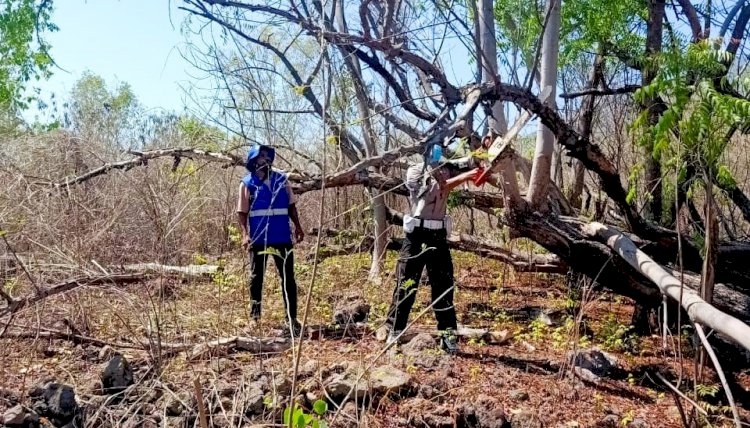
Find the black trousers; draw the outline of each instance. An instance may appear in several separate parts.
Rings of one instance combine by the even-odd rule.
[[[396,274],[397,282],[388,316],[388,322],[393,330],[397,331],[404,330],[407,324],[410,312],[415,300],[418,286],[423,269],[426,267],[431,290],[432,298],[438,330],[453,329],[457,328],[456,312],[453,303],[454,290],[453,265],[445,230],[433,230],[417,227],[413,232],[406,235],[396,268]]]
[[[268,258],[273,257],[275,263],[282,281],[282,293],[287,314],[292,320],[296,320],[297,316],[297,286],[294,275],[294,263],[292,245],[273,245],[266,247],[253,247],[250,253],[251,271],[250,289],[251,303],[251,317],[259,319],[261,315],[261,306],[263,283],[266,265]]]

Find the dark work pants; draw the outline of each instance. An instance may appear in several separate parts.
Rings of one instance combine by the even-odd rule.
[[[447,241],[447,235],[445,230],[433,230],[421,228],[415,228],[413,232],[406,235],[399,256],[396,269],[397,282],[388,316],[388,322],[394,331],[404,330],[407,324],[410,312],[415,300],[418,287],[423,269],[426,267],[431,290],[432,298],[438,330],[457,329],[456,311],[453,302],[454,291],[453,268],[452,260]]]
[[[296,320],[297,316],[297,287],[294,275],[294,263],[292,245],[287,245],[272,245],[268,247],[255,247],[250,251],[251,271],[250,291],[251,301],[251,316],[256,319],[259,319],[261,315],[261,306],[263,283],[267,259],[272,256],[282,280],[282,293],[287,314],[292,320]]]

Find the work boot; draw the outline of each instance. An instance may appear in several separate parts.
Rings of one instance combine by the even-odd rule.
[[[249,305],[249,314],[250,318],[256,321],[256,323],[260,320],[261,316],[261,306],[260,302],[252,301]]]
[[[441,333],[441,342],[440,340],[441,347],[446,353],[454,355],[458,353],[459,349],[457,341],[457,337],[454,329],[449,328],[442,332]]]

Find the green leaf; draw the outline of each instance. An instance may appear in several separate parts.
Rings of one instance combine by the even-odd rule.
[[[324,401],[319,399],[319,400],[315,401],[313,405],[313,410],[316,414],[321,415],[323,415],[328,410],[328,406],[327,402]]]
[[[319,423],[319,428],[328,428],[327,422],[323,420],[320,420]]]
[[[264,255],[281,256],[281,255],[280,251],[274,248],[268,248],[264,250],[257,253],[259,255]]]
[[[717,180],[721,187],[725,189],[734,189],[737,185],[737,184],[731,173],[726,165],[720,165],[718,169],[717,176]]]
[[[298,410],[299,413],[295,412],[296,418],[295,417],[296,422],[296,424],[295,422],[297,428],[304,428],[307,426],[307,422],[306,415],[300,410]]]

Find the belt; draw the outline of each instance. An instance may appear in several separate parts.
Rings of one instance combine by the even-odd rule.
[[[445,229],[445,224],[444,220],[437,220],[421,219],[417,218],[418,222],[417,227],[433,230],[438,230]]]
[[[284,208],[279,208],[277,209],[261,209],[251,210],[248,215],[251,217],[260,217],[288,215],[288,209]]]

